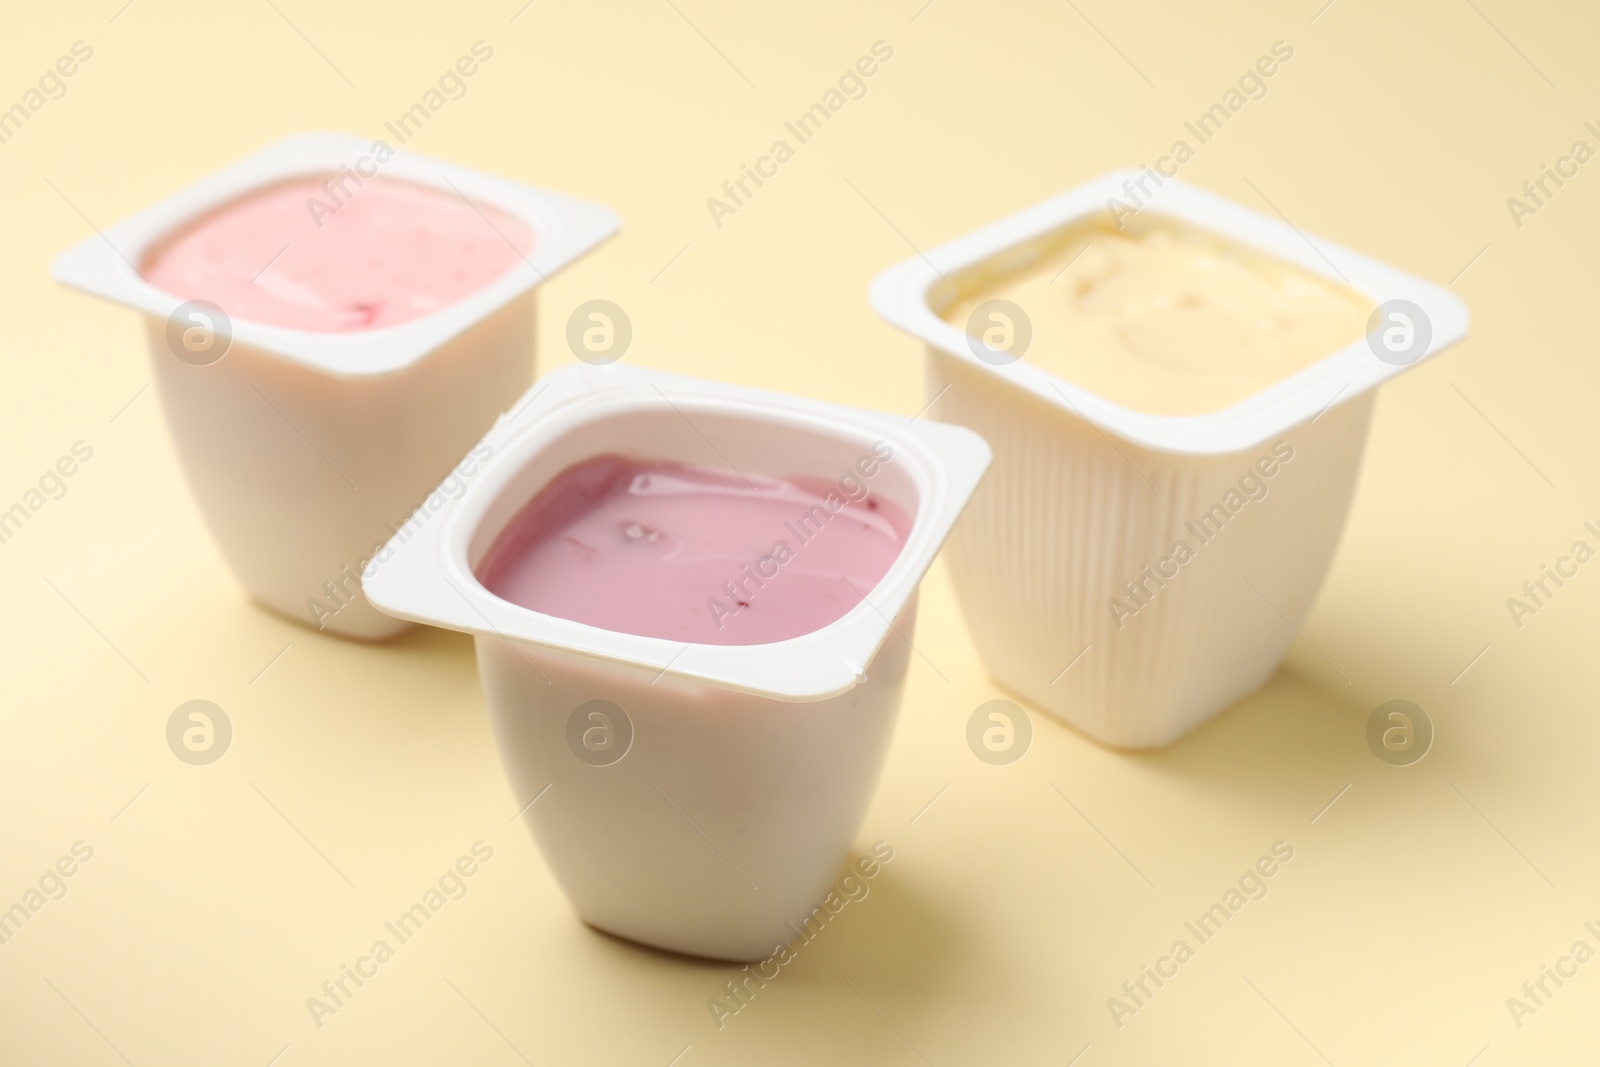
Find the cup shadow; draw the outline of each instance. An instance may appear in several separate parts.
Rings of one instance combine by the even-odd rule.
[[[1373,758],[1364,745],[1363,722],[1372,709],[1352,694],[1337,693],[1297,672],[1292,666],[1281,666],[1264,685],[1182,739],[1165,748],[1122,754],[1152,772],[1185,780],[1183,786],[1216,796],[1230,795],[1272,805],[1299,798],[1306,786],[1342,774],[1366,774]]]
[[[869,892],[847,904],[820,926],[812,925],[765,960],[741,963],[690,956],[642,945],[589,926],[584,932],[610,963],[638,980],[641,968],[670,989],[694,997],[703,1013],[705,1038],[735,1033],[759,1016],[761,1041],[784,1041],[787,1033],[795,1048],[816,1047],[815,1026],[819,1001],[837,1008],[854,1004],[849,1010],[829,1011],[829,1041],[867,1053],[878,1047],[887,1058],[904,1051],[893,1046],[902,1040],[878,1016],[877,1007],[887,1002],[933,1004],[948,992],[964,953],[959,924],[930,897],[918,891],[915,880],[888,863],[873,880],[861,880]],[[848,862],[852,867],[861,856],[852,852]]]

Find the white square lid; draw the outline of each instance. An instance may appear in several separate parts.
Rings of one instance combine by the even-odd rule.
[[[991,452],[981,437],[964,428],[623,365],[579,366],[557,370],[540,381],[482,438],[493,454],[456,497],[447,501],[404,539],[398,535],[386,546],[391,555],[364,575],[363,589],[371,604],[391,615],[431,625],[563,650],[778,700],[813,701],[843,693],[857,684],[938,552],[989,464]],[[469,563],[470,543],[490,509],[535,456],[580,427],[637,412],[672,410],[693,422],[698,412],[770,423],[774,434],[792,431],[862,442],[886,441],[917,493],[917,509],[900,555],[865,598],[838,620],[818,630],[780,642],[748,645],[699,644],[621,633],[534,611],[497,597],[479,582]],[[518,509],[532,495],[519,488]]]
[[[1158,415],[1126,408],[1022,359],[1001,366],[981,359],[971,350],[965,330],[940,318],[929,303],[930,290],[951,275],[995,257],[1026,242],[1107,211],[1111,200],[1128,203],[1130,183],[1149,180],[1145,171],[1122,171],[1108,174],[880,272],[870,288],[871,304],[882,318],[931,345],[1104,430],[1150,449],[1182,454],[1220,454],[1250,449],[1338,404],[1344,403],[1466,336],[1469,314],[1459,297],[1443,288],[1176,179],[1165,179],[1141,212],[1175,219],[1266,254],[1365,295],[1376,305],[1403,299],[1422,309],[1432,329],[1427,348],[1407,365],[1381,361],[1363,338],[1232,406],[1212,413],[1183,416]]]
[[[535,233],[533,248],[505,274],[461,300],[422,317],[387,328],[348,332],[315,332],[232,319],[232,339],[316,369],[343,376],[378,375],[402,369],[507,304],[615,233],[620,223],[616,215],[603,207],[423,156],[398,150],[378,167],[378,176],[424,185],[494,207],[524,221]],[[295,135],[261,149],[62,252],[53,262],[52,273],[59,282],[166,319],[185,301],[146,282],[136,267],[151,247],[192,220],[260,188],[294,178],[332,174],[372,156],[379,143],[342,133],[323,132]]]

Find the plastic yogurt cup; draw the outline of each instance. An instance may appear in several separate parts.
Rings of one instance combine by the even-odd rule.
[[[995,468],[950,543],[950,569],[975,642],[995,679],[1106,745],[1129,748],[1161,747],[1186,733],[1268,680],[1310,609],[1340,537],[1362,456],[1376,385],[1466,336],[1468,312],[1454,293],[1181,182],[1167,179],[1144,208],[1127,213],[1127,191],[1145,172],[1110,174],[880,273],[870,291],[879,315],[927,343],[929,384],[938,418],[977,429],[994,448]]]
[[[477,450],[491,457],[458,497],[406,524],[369,567],[365,591],[375,607],[403,618],[473,634],[493,732],[517,802],[553,873],[583,921],[622,937],[678,952],[736,960],[765,959],[819,905],[846,859],[886,754],[911,652],[916,588],[988,465],[988,446],[966,429],[617,365],[567,368],[548,376],[490,431]],[[882,577],[840,618],[807,634],[762,644],[694,643],[610,630],[519,606],[490,592],[479,578],[495,541],[551,480],[588,459],[616,454],[648,461],[712,467],[736,476],[825,479],[845,488],[860,483],[911,518],[901,549]],[[793,567],[805,565],[807,546],[791,540]],[[773,541],[791,539],[783,524],[774,523]],[[769,582],[787,577],[768,565]]]
[[[534,287],[616,231],[618,219],[604,208],[342,134],[318,133],[290,137],[212,175],[60,254],[52,267],[58,281],[144,312],[154,377],[181,462],[203,515],[232,570],[254,599],[294,620],[350,637],[381,641],[409,628],[366,603],[359,579],[374,553],[442,480],[471,478],[475,460],[457,461],[533,378]],[[261,258],[259,275],[240,280],[248,257]]]

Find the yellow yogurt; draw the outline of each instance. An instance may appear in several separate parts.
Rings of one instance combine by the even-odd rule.
[[[1016,327],[985,313],[974,322],[973,315],[987,300],[1006,300],[1023,309],[1033,332],[1024,358],[1044,370],[1122,406],[1157,415],[1195,415],[1226,408],[1363,338],[1373,304],[1360,294],[1287,263],[1173,220],[1146,221],[1119,231],[1107,224],[1079,224],[1046,239],[1033,261],[1017,269],[980,268],[952,279],[956,297],[939,311],[946,320],[981,337],[988,329]]]

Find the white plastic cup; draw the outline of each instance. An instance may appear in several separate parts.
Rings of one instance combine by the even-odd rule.
[[[1047,254],[1051,236],[1101,214],[1142,172],[1110,174],[882,272],[871,285],[871,303],[883,318],[927,343],[929,387],[938,417],[981,432],[995,452],[995,467],[950,542],[950,569],[975,644],[994,678],[1103,744],[1141,750],[1171,743],[1268,680],[1308,613],[1340,537],[1362,456],[1376,385],[1465,336],[1468,318],[1464,304],[1449,291],[1180,182],[1168,180],[1140,214],[1175,219],[1356,290],[1384,310],[1406,300],[1421,331],[1413,351],[1396,354],[1382,349],[1382,329],[1221,412],[1179,417],[1131,411],[1022,360],[1006,363],[979,358],[964,330],[938,315],[959,293],[951,279],[969,272],[1017,270]],[[1252,470],[1270,491],[1236,512],[1213,512]],[[1195,546],[1192,560],[1171,563],[1180,538]],[[1221,532],[1201,544],[1191,525],[1203,515],[1215,515],[1200,532]],[[1289,463],[1272,460],[1274,447],[1293,450]]]
[[[604,208],[402,151],[375,165],[372,141],[320,132],[282,140],[63,252],[52,266],[56,280],[145,313],[155,382],[184,471],[213,536],[239,581],[256,600],[290,618],[347,637],[383,641],[410,627],[371,608],[359,590],[359,576],[369,558],[516,396],[532,382],[536,285],[616,231],[618,219]],[[322,333],[265,325],[202,310],[200,343],[221,347],[182,355],[189,305],[145,281],[136,266],[163,238],[204,213],[283,180],[354,168],[364,160],[384,177],[429,186],[494,207],[523,221],[535,232],[534,247],[508,273],[447,308],[397,326],[364,332]]]
[[[912,647],[916,588],[988,465],[989,448],[964,429],[617,365],[567,368],[548,376],[474,450],[492,457],[458,497],[399,534],[368,569],[366,592],[377,608],[403,618],[473,633],[493,731],[516,799],[547,862],[581,919],[598,928],[655,947],[712,958],[759,960],[793,939],[838,874],[862,820],[889,743]],[[620,633],[539,613],[502,600],[480,585],[473,571],[505,524],[555,475],[586,458],[611,453],[782,476],[809,475],[835,480],[869,457],[876,442],[893,449],[865,484],[914,520],[901,554],[864,600],[832,624],[804,636],[762,645],[693,644]]]

